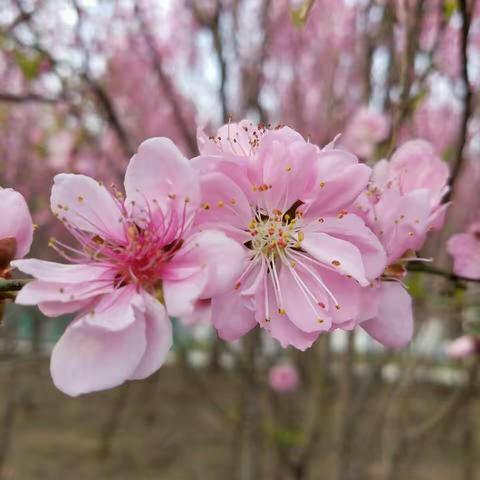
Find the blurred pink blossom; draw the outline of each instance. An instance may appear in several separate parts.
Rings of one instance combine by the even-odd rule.
[[[450,342],[447,346],[447,354],[450,358],[457,359],[461,359],[469,357],[480,353],[480,343],[478,338],[468,335],[464,335]]]
[[[148,377],[163,364],[172,342],[171,326],[167,315],[178,316],[193,314],[196,300],[210,297],[232,287],[242,265],[243,253],[239,246],[220,232],[210,230],[194,233],[191,228],[200,202],[200,188],[197,174],[173,143],[167,138],[153,138],[141,144],[137,153],[130,161],[125,177],[126,198],[118,191],[111,193],[101,183],[83,175],[61,174],[56,176],[51,196],[51,209],[81,245],[78,249],[54,240],[51,245],[72,264],[62,264],[33,259],[17,261],[13,265],[36,278],[17,295],[17,304],[38,305],[43,314],[50,315],[79,312],[54,348],[51,360],[51,373],[56,386],[71,396],[117,386],[125,381]]]
[[[370,159],[374,153],[376,146],[381,142],[387,138],[390,126],[388,118],[382,113],[366,107],[361,107],[355,113],[347,125],[344,133],[340,138],[340,145],[361,158]]]
[[[453,258],[454,262],[453,270],[458,275],[473,279],[480,279],[480,222],[475,222],[469,226],[466,232],[454,235],[447,241],[447,249],[449,253]]]
[[[278,393],[287,393],[295,391],[299,386],[300,381],[297,369],[291,363],[284,363],[273,366],[269,371],[268,376],[268,380],[270,388]]]

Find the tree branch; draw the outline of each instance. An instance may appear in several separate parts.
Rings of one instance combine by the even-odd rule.
[[[174,89],[169,79],[163,70],[162,62],[155,44],[154,38],[146,22],[138,2],[135,2],[135,14],[140,26],[140,31],[149,50],[153,67],[160,84],[164,90],[167,98],[169,98],[173,111],[174,115],[190,151],[192,154],[197,151],[196,139],[191,133],[191,129],[184,117],[180,106],[176,100]]]
[[[51,104],[55,104],[63,99],[57,98],[48,97],[34,93],[18,94],[13,94],[0,92],[0,102],[9,103],[28,103],[33,102]]]
[[[0,278],[0,292],[9,292],[18,291],[22,289],[25,285],[31,281],[30,279],[22,279],[16,280],[6,279]]]
[[[476,2],[473,1],[472,12],[468,12],[467,0],[460,0],[459,3],[462,20],[461,41],[461,52],[462,68],[461,73],[465,91],[464,102],[464,106],[460,131],[457,147],[455,159],[452,169],[452,173],[449,180],[450,189],[445,198],[445,202],[449,201],[453,194],[455,182],[461,171],[464,158],[464,150],[467,142],[468,130],[468,124],[474,109],[473,100],[474,100],[468,70],[468,41],[469,33],[473,11]]]
[[[467,282],[480,283],[480,279],[474,279],[457,275],[451,272],[446,271],[438,268],[423,264],[417,263],[412,263],[408,265],[408,271],[425,273],[431,275],[440,276],[454,282]]]

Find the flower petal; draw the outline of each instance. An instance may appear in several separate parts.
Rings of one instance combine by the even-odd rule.
[[[137,294],[135,285],[129,285],[124,287],[117,289],[112,292],[102,296],[91,311],[82,316],[80,321],[96,327],[105,329],[111,331],[115,331],[125,329],[135,321],[136,317],[136,310],[144,306],[141,297]]]
[[[126,328],[115,332],[94,327],[85,322],[76,322],[69,326],[53,349],[50,368],[53,381],[57,388],[71,396],[112,388],[121,384],[133,375],[144,355],[146,347],[145,328],[145,321],[135,321]]]
[[[172,141],[166,137],[149,138],[141,144],[137,152],[131,159],[126,171],[124,184],[127,197],[126,204],[135,203],[139,209],[153,210],[156,205],[160,207],[165,215],[173,208],[181,212],[185,206],[188,219],[199,205],[200,199],[200,189],[198,176],[188,161]],[[187,198],[189,204],[184,204]]]
[[[99,263],[83,264],[63,264],[35,259],[27,259],[12,261],[12,265],[25,273],[33,276],[37,279],[48,282],[59,283],[79,283],[103,279],[107,280],[110,279],[113,283],[114,275],[111,267],[103,265]]]
[[[219,229],[223,231],[232,238],[242,243],[247,241],[251,238],[245,230],[253,215],[248,200],[238,185],[227,176],[222,173],[216,172],[212,172],[201,175],[201,186],[203,202],[202,208],[198,213],[196,217],[196,224],[204,228],[212,228]]]
[[[386,254],[382,245],[375,234],[367,227],[362,219],[356,215],[350,214],[333,217],[321,217],[322,222],[314,221],[306,226],[305,231],[315,231],[324,233],[349,242],[356,246],[361,254],[365,270],[366,276],[369,280],[376,278],[381,275],[386,266]]]
[[[294,269],[290,269],[283,265],[279,277],[279,282],[280,290],[283,294],[283,306],[289,319],[296,327],[305,332],[314,332],[325,331],[329,329],[331,325],[331,317],[327,309],[328,301],[326,298],[326,294],[321,285],[309,273],[298,266]],[[311,298],[306,289],[316,298]],[[313,272],[319,277],[318,272]]]
[[[369,335],[382,344],[387,347],[396,348],[401,348],[407,345],[411,341],[414,331],[414,327],[411,298],[401,284],[394,282],[382,282],[379,310],[376,318],[363,322],[361,325]]]
[[[363,286],[370,284],[365,275],[365,270],[360,250],[353,244],[347,241],[326,234],[306,231],[302,246],[307,252],[326,266],[346,275],[350,275],[358,281]]]
[[[166,314],[165,308],[155,298],[148,294],[144,294],[143,297],[145,308],[144,316],[145,320],[146,350],[140,363],[129,379],[142,379],[151,375],[162,366],[173,343],[172,330],[171,322]]]
[[[39,280],[33,280],[24,286],[18,293],[16,299],[16,304],[27,305],[34,305],[52,302],[61,302],[65,304],[99,296],[113,291],[114,287],[111,282],[97,281],[77,283],[78,284],[70,284],[47,282]]]
[[[286,315],[279,315],[278,308],[271,282],[267,282],[266,288],[259,289],[255,298],[256,304],[255,317],[260,326],[270,333],[281,345],[284,348],[291,346],[303,351],[310,347],[319,336],[319,332],[305,332],[298,328],[290,321]],[[268,312],[266,307],[268,303]],[[267,290],[267,295],[264,294]]]
[[[65,223],[84,231],[98,235],[102,238],[125,242],[125,233],[122,221],[122,214],[119,204],[108,190],[100,183],[87,176],[71,174],[60,174],[55,176],[50,200],[52,212]]]
[[[212,301],[212,322],[217,331],[220,338],[229,341],[233,341],[238,339],[247,333],[257,325],[253,311],[247,307],[247,300],[236,291],[217,296]]]
[[[194,284],[198,287],[202,282],[202,288],[198,293],[198,298],[190,297],[189,302],[202,298],[209,298],[232,289],[245,264],[245,257],[244,248],[221,232],[212,230],[206,230],[192,235],[185,243],[169,265],[168,269],[173,271],[178,267],[184,270],[188,265],[201,267],[201,272],[195,275]],[[176,282],[168,281],[163,284],[170,292]],[[170,306],[166,296],[167,309],[170,315],[176,315],[169,310]],[[194,291],[189,288],[190,294]],[[171,271],[168,276],[172,277]]]

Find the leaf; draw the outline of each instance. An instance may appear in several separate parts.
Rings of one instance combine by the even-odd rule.
[[[298,29],[304,27],[308,19],[311,10],[316,0],[304,0],[303,4],[299,7],[291,10],[291,14],[292,20],[294,24]]]
[[[19,50],[15,50],[14,55],[15,61],[25,77],[29,80],[35,79],[39,74],[42,61],[42,56],[39,54],[32,54],[28,55]]]
[[[445,0],[444,5],[444,13],[445,17],[449,20],[459,8],[458,1],[459,0]]]

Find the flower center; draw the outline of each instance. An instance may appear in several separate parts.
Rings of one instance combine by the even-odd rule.
[[[179,239],[167,245],[163,244],[162,239],[154,229],[149,228],[145,229],[141,229],[133,223],[128,229],[128,235],[129,243],[124,247],[120,247],[115,254],[119,265],[117,277],[119,282],[124,283],[131,283],[139,285],[147,289],[155,288],[161,280],[164,267],[181,246],[183,242]]]
[[[269,258],[273,257],[288,248],[300,249],[304,235],[297,223],[297,218],[292,218],[288,213],[284,214],[278,210],[269,215],[264,215],[256,212],[255,216],[248,225],[248,230],[252,238],[248,246],[258,254]]]

